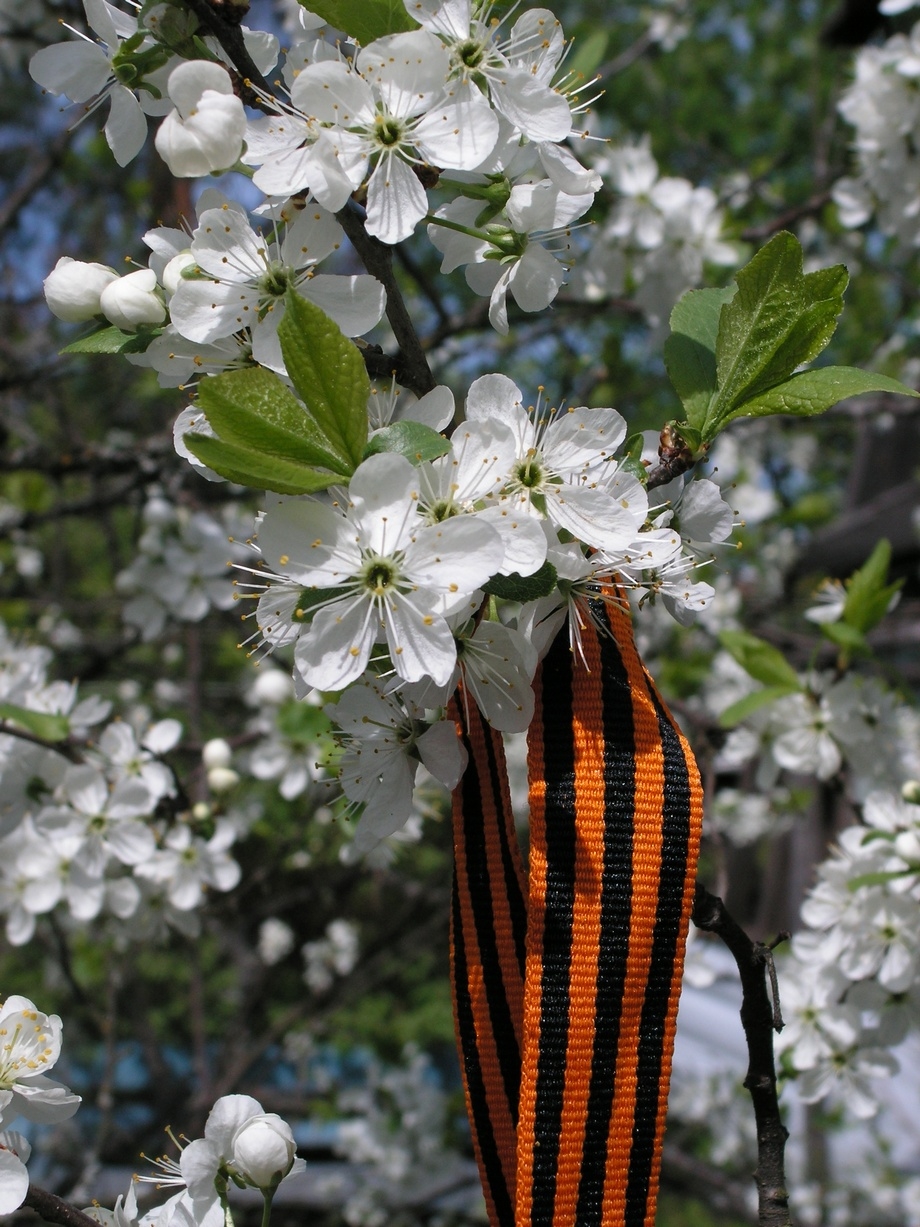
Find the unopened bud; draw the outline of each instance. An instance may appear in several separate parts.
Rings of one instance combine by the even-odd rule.
[[[119,280],[118,274],[110,267],[97,263],[86,263],[63,255],[43,282],[45,297],[49,308],[56,317],[66,322],[86,322],[101,313],[100,294],[111,283]]]
[[[911,804],[920,805],[920,781],[916,780],[909,780],[902,785],[901,792],[902,799],[906,802]]]
[[[157,283],[155,273],[150,269],[140,269],[135,272],[116,279],[105,287],[100,296],[101,310],[113,325],[125,331],[132,331],[141,325],[155,325],[163,322],[166,316],[166,308],[156,289]]]

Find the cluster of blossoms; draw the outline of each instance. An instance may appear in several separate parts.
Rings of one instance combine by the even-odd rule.
[[[881,45],[861,48],[856,58],[855,79],[843,95],[838,108],[846,121],[855,129],[854,143],[858,174],[837,180],[833,193],[844,226],[858,227],[874,216],[883,233],[895,237],[908,247],[920,245],[920,158],[916,139],[920,126],[920,24],[909,35],[897,34]]]
[[[67,1120],[78,1110],[81,1099],[46,1074],[55,1065],[61,1053],[62,1025],[59,1016],[42,1014],[31,1001],[21,996],[10,996],[0,1007],[0,1214],[9,1214],[22,1205],[30,1185],[26,1165],[32,1149],[28,1140],[8,1127],[19,1118],[37,1124],[53,1124]]]
[[[0,733],[0,910],[6,917],[6,936],[14,946],[30,941],[39,917],[61,908],[72,923],[87,923],[105,914],[134,936],[153,936],[166,922],[188,933],[198,932],[194,910],[201,906],[207,889],[230,890],[238,883],[240,870],[228,851],[239,835],[238,823],[219,817],[205,834],[196,833],[191,813],[178,822],[176,777],[161,758],[178,744],[183,728],[174,718],[151,723],[145,709],[135,713],[141,723],[109,718],[111,705],[93,697],[79,701],[76,684],[47,681],[51,651],[18,643],[2,628],[0,635],[0,699],[13,714],[14,727],[28,728],[31,720],[56,717],[66,723],[65,739],[53,743],[23,739],[13,731]]]
[[[152,253],[148,266],[122,276],[107,266],[62,258],[45,283],[51,311],[69,322],[103,319],[125,332],[141,330],[151,343],[131,360],[154,367],[167,385],[253,361],[284,372],[276,331],[289,287],[323,308],[349,336],[363,335],[380,320],[386,300],[382,285],[366,275],[317,273],[317,266],[341,248],[343,233],[334,216],[358,190],[366,195],[366,232],[390,245],[408,237],[426,217],[446,270],[465,265],[470,286],[491,298],[490,317],[497,330],[507,332],[506,294],[529,312],[551,303],[565,277],[568,226],[587,211],[601,182],[597,172],[585,169],[566,146],[580,108],[577,83],[561,67],[566,45],[559,21],[545,8],[524,13],[506,32],[490,16],[490,6],[463,0],[406,0],[407,13],[420,27],[355,47],[304,10],[298,37],[286,54],[277,94],[256,90],[263,117],[249,118],[216,47],[196,39],[214,58],[183,60],[174,49],[192,46],[194,19],[189,15],[139,19],[98,0],[85,0],[87,19],[100,41],[67,42],[41,51],[32,59],[31,74],[45,88],[93,108],[106,99],[111,107],[105,133],[121,165],[137,155],[146,134],[146,113],[163,115],[155,146],[175,176],[196,177],[243,165],[265,198],[255,230],[243,205],[207,191],[199,202],[197,227],[190,232],[160,227],[144,237]],[[273,73],[280,53],[276,39],[245,30],[247,48],[261,74]],[[430,213],[427,186],[436,184],[453,200]]]
[[[594,302],[628,293],[654,325],[666,323],[670,310],[683,292],[702,284],[705,265],[732,267],[739,263],[738,249],[724,238],[724,213],[712,188],[694,185],[684,178],[662,176],[646,141],[614,149],[593,163],[614,191],[614,203],[589,252],[572,276],[572,294]]]
[[[153,490],[143,510],[144,529],[137,542],[138,557],[116,577],[116,590],[127,599],[121,612],[125,623],[139,631],[144,641],[156,640],[162,634],[170,619],[181,622],[199,622],[214,608],[224,610],[232,608],[234,595],[228,570],[229,563],[246,561],[250,553],[240,539],[245,540],[247,524],[232,507],[227,507],[220,519],[201,511],[193,513],[170,502],[160,491]]]
[[[428,1056],[409,1045],[404,1055],[404,1065],[395,1068],[371,1067],[364,1087],[339,1094],[338,1105],[346,1117],[338,1131],[337,1149],[353,1163],[361,1164],[364,1175],[361,1187],[346,1198],[342,1215],[350,1227],[383,1227],[397,1219],[406,1206],[425,1204],[434,1194],[431,1188],[460,1190],[471,1181],[467,1165],[460,1152],[446,1144],[450,1123],[450,1101]],[[478,1187],[470,1200],[475,1204],[478,1200]]]
[[[841,678],[828,671],[812,671],[800,676],[801,690],[761,707],[730,732],[717,758],[718,769],[731,772],[756,761],[756,785],[769,795],[783,771],[812,776],[824,782],[843,774],[849,796],[859,802],[875,788],[904,782],[916,769],[917,713],[879,679],[849,672]],[[747,674],[729,658],[720,657],[717,666],[719,703],[722,709],[757,688]]]
[[[88,1211],[107,1227],[230,1227],[233,1221],[228,1198],[230,1186],[260,1189],[269,1205],[279,1185],[303,1175],[306,1161],[296,1156],[296,1145],[291,1126],[275,1113],[265,1113],[257,1100],[245,1094],[231,1094],[217,1099],[205,1124],[204,1137],[188,1142],[183,1135],[179,1160],[165,1155],[155,1160],[156,1174],[135,1177],[123,1202],[119,1197],[114,1213],[97,1209]],[[155,1184],[158,1188],[172,1186],[178,1190],[164,1203],[140,1217],[137,1208],[135,1181]]]
[[[904,789],[908,801],[888,792],[872,792],[862,809],[863,822],[844,831],[833,856],[819,867],[819,879],[801,909],[806,928],[793,939],[792,955],[781,967],[780,982],[786,1027],[777,1041],[790,1073],[796,1075],[799,1097],[811,1104],[829,1097],[862,1119],[875,1115],[878,1105],[871,1081],[897,1072],[898,1063],[890,1049],[901,1043],[916,1024],[920,982],[920,788],[915,784]]]
[[[635,468],[621,452],[626,423],[613,409],[525,407],[522,391],[506,376],[494,373],[474,381],[445,456],[414,466],[398,453],[373,454],[356,468],[347,488],[335,487],[320,496],[269,497],[255,536],[264,564],[251,587],[259,636],[270,650],[293,645],[295,693],[345,691],[326,711],[338,727],[344,749],[339,760],[340,785],[352,808],[364,807],[353,852],[367,852],[403,825],[411,813],[413,784],[419,763],[448,789],[455,786],[465,765],[448,704],[459,682],[495,729],[522,732],[533,717],[533,671],[568,615],[574,651],[580,652],[580,630],[596,618],[591,598],[621,599],[610,587],[633,588],[645,599],[659,597],[681,618],[706,605],[714,589],[689,575],[704,550],[730,533],[734,516],[713,483],[695,480],[651,501]]]

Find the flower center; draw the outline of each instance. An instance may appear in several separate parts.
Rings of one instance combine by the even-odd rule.
[[[396,587],[399,576],[399,571],[393,560],[373,554],[365,563],[361,572],[361,580],[365,589],[372,597],[377,598],[386,596]]]
[[[533,490],[544,484],[547,476],[547,472],[539,453],[532,450],[526,459],[517,462],[514,468],[514,477],[521,487]]]
[[[471,38],[457,45],[455,49],[455,54],[459,62],[469,69],[475,69],[481,65],[485,57],[485,50],[482,44]]]
[[[259,279],[258,288],[263,295],[268,298],[279,298],[284,296],[289,286],[294,283],[293,271],[278,260],[274,260],[269,265],[266,271]]]
[[[386,148],[391,148],[399,145],[404,137],[404,125],[394,117],[381,115],[375,119],[375,138],[378,144]]]

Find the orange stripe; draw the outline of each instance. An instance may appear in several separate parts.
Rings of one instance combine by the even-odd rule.
[[[583,647],[589,672],[572,656],[575,765],[576,880],[569,996],[569,1026],[554,1215],[554,1227],[574,1227],[582,1166],[594,1047],[604,853],[605,804],[603,710],[600,650],[596,634],[589,629],[583,636]]]
[[[687,854],[687,869],[684,885],[681,925],[664,1033],[661,1068],[660,1094],[656,1126],[655,1146],[650,1176],[647,1214],[645,1227],[655,1227],[656,1207],[660,1181],[661,1161],[679,1003],[681,991],[686,942],[693,902],[703,818],[703,788],[694,753],[675,720],[673,724],[685,756],[691,793],[690,837]],[[654,692],[667,710],[652,679],[646,674],[647,687]]]
[[[471,704],[469,715],[469,741],[477,762],[480,779],[489,779],[489,764],[485,738],[490,737],[501,782],[500,808],[496,811],[495,800],[483,787],[483,810],[488,869],[492,890],[494,928],[506,997],[519,1044],[523,1046],[524,1014],[523,996],[524,990],[523,980],[515,949],[514,934],[509,902],[504,885],[505,868],[503,858],[500,826],[504,826],[513,866],[522,895],[526,899],[526,882],[520,846],[514,824],[501,734],[486,726],[476,704]]]
[[[524,999],[525,1028],[518,1124],[517,1180],[516,1193],[516,1224],[523,1227],[531,1222],[533,1203],[533,1174],[536,1109],[536,1081],[539,1052],[539,1030],[542,989],[542,952],[545,918],[546,881],[547,877],[545,813],[546,791],[542,715],[542,667],[538,667],[534,682],[536,714],[528,733],[528,774],[530,782],[530,828],[528,929]]]
[[[664,756],[659,734],[657,715],[645,684],[645,673],[635,647],[628,612],[619,606],[608,605],[610,621],[630,682],[635,734],[635,810],[633,844],[633,894],[626,978],[623,992],[613,1108],[609,1137],[603,1212],[603,1223],[618,1224],[624,1221],[636,1097],[640,1022],[649,973],[656,917],[661,865],[664,789]]]
[[[476,925],[472,905],[464,840],[459,834],[463,829],[462,792],[459,787],[453,793],[455,864],[458,882],[461,919],[467,963],[467,978],[487,1105],[507,1187],[512,1199],[516,1180],[516,1151],[517,1135],[510,1107],[507,1100],[490,1013]],[[485,760],[483,741],[472,743],[480,782],[489,778],[488,764]],[[492,813],[490,825],[495,826],[494,805],[490,789],[482,787],[483,814]],[[477,1154],[482,1174],[481,1157]]]
[[[495,1204],[491,1192],[491,1185],[486,1175],[486,1169],[479,1142],[478,1130],[473,1126],[474,1116],[467,1081],[462,1042],[458,1030],[457,1035],[457,1044],[461,1059],[460,1064],[468,1119],[471,1124],[471,1132],[475,1158],[480,1172],[480,1182],[485,1200],[490,1227],[499,1227],[499,1220]],[[450,928],[450,952],[451,966],[455,968],[455,928],[454,909],[451,907]],[[451,994],[454,1019],[458,1020],[457,986],[454,977],[451,975]]]

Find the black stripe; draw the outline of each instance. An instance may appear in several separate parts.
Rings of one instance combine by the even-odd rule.
[[[493,1032],[504,1089],[512,1119],[516,1125],[520,1097],[521,1053],[505,989],[501,962],[497,948],[493,904],[493,885],[490,878],[484,827],[483,789],[495,788],[496,776],[481,780],[474,766],[475,760],[468,740],[469,765],[462,779],[462,833],[466,865],[466,876],[489,1012],[489,1021]],[[496,803],[501,807],[501,795],[493,793]],[[504,883],[496,889],[503,889]]]
[[[632,890],[633,829],[635,794],[635,743],[630,680],[613,637],[604,635],[600,637],[604,750],[605,819],[595,1037],[581,1177],[576,1215],[577,1227],[601,1227],[608,1140],[612,1116],[621,1011],[628,960]]]
[[[522,891],[509,840],[517,839],[512,816],[504,812],[504,795],[501,785],[501,772],[497,761],[493,739],[502,735],[487,728],[485,732],[487,754],[494,798],[499,804],[498,832],[501,850],[505,893],[508,902],[515,952],[523,984],[526,963],[527,903]],[[516,1123],[518,1102],[516,1097],[513,1101],[513,1109]]]
[[[452,968],[454,979],[457,1025],[469,1101],[472,1126],[478,1146],[487,1184],[492,1197],[500,1227],[515,1227],[514,1213],[491,1123],[477,1044],[472,1005],[469,990],[468,975],[457,876],[455,872],[452,896],[453,922],[453,951]]]
[[[539,1045],[535,1094],[535,1123],[531,1227],[551,1227],[554,1210],[569,1027],[570,972],[575,884],[575,779],[571,674],[574,660],[565,634],[558,634],[543,663],[541,711],[536,718],[542,719],[545,775],[545,811],[547,861]]]
[[[662,865],[648,984],[641,1017],[637,1077],[637,1095],[624,1227],[642,1227],[646,1218],[656,1131],[665,1025],[673,980],[681,925],[690,833],[691,793],[689,771],[679,736],[650,683],[649,690],[655,706],[664,754],[664,791]]]

